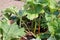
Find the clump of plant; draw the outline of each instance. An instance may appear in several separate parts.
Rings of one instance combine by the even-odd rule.
[[[57,30],[60,26],[58,26],[59,22],[56,21],[60,18],[57,17],[59,15],[60,12],[59,10],[60,8],[58,6],[55,0],[27,0],[27,2],[24,7],[23,10],[25,10],[25,12],[24,13],[26,14],[27,19],[32,20],[34,26],[33,26],[33,32],[35,35],[38,35],[39,38],[39,35],[40,35],[40,37],[43,40],[44,38],[47,38],[47,40],[57,40],[58,39],[59,40],[55,35],[58,35],[56,34],[57,32],[56,32]],[[47,32],[47,35],[48,37],[45,36],[45,37],[43,35],[46,35],[45,32]],[[45,30],[46,31],[41,33],[41,30],[43,29],[43,31]],[[36,30],[38,29],[38,33],[36,34],[37,31]],[[48,36],[48,35],[51,35],[51,36]],[[44,34],[42,35],[42,33]],[[58,28],[55,28],[58,27]],[[41,29],[41,28],[43,28]],[[52,22],[52,23],[51,22]],[[46,28],[47,28],[47,29]],[[46,30],[45,30],[46,29]]]
[[[8,40],[8,39],[11,40],[11,37],[13,38],[15,38],[15,36],[17,36],[20,37],[21,35],[20,33],[23,33],[22,35],[24,35],[23,39],[18,39],[18,40],[24,40],[24,37],[26,37],[27,38],[27,40],[30,40],[31,39],[31,37],[34,38],[35,40],[60,40],[60,35],[59,34],[60,34],[59,30],[60,30],[60,26],[59,25],[60,24],[60,14],[59,13],[60,13],[60,10],[59,10],[60,9],[57,4],[55,0],[26,0],[26,3],[22,9],[22,10],[19,10],[17,8],[14,7],[11,7],[4,10],[3,12],[3,15],[5,20],[3,20],[1,21],[1,26],[0,26],[3,31],[2,33],[4,34],[4,35],[1,36],[6,39],[5,40]],[[11,34],[10,32],[5,32],[5,29],[4,28],[6,27],[8,30],[7,31],[9,31],[13,29],[15,33],[17,32],[17,34],[15,34],[13,33],[13,30]],[[24,35],[25,33],[27,34],[28,33],[28,36],[27,35]],[[2,24],[5,24],[6,26],[5,26],[4,25],[2,26]],[[5,35],[5,33],[7,33],[7,35]],[[7,21],[10,21],[7,23]],[[8,23],[10,23],[9,25]],[[18,28],[16,29],[16,28]],[[26,31],[24,32],[24,31]],[[11,35],[13,35],[11,36]],[[6,22],[6,23],[5,22]],[[2,26],[2,27],[1,26]],[[6,26],[7,26],[7,27]],[[22,31],[21,30],[22,30]],[[16,31],[16,32],[15,31]],[[27,33],[26,33],[27,32]],[[31,35],[30,34],[31,34]],[[5,36],[4,36],[5,35]],[[6,36],[7,36],[7,37]],[[32,37],[33,36],[33,37]],[[5,37],[6,37],[6,38]],[[16,37],[17,38],[17,37]],[[10,38],[10,39],[9,38]]]

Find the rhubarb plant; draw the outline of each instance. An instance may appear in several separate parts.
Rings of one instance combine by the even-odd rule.
[[[60,10],[59,10],[60,9],[55,0],[26,0],[26,2],[25,5],[22,8],[21,10],[16,9],[15,7],[8,8],[3,11],[3,15],[5,20],[3,20],[0,22],[0,27],[3,30],[3,35],[2,36],[3,36],[3,40],[11,40],[11,38],[18,38],[24,35],[25,33],[24,31],[32,32],[34,34],[34,37],[38,39],[40,38],[40,40],[45,40],[46,39],[46,40],[60,40],[60,33],[59,30],[60,30]],[[7,24],[10,22],[7,23],[8,20],[10,20],[12,22],[11,24]],[[17,23],[20,25],[17,25]],[[9,19],[7,20],[7,19]],[[12,21],[12,20],[14,20]],[[13,22],[13,21],[15,21]],[[16,22],[18,22],[16,23]],[[7,20],[7,21],[6,21]],[[23,28],[22,28],[23,27]]]

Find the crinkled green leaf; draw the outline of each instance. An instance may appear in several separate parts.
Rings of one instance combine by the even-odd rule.
[[[58,33],[54,35],[57,40],[60,40],[60,33]]]
[[[49,0],[49,5],[48,5],[51,9],[55,9],[56,7],[56,1],[54,0]]]
[[[31,3],[25,5],[29,5],[25,7],[26,12],[29,13],[34,14],[38,13],[39,14],[42,9],[43,9],[41,5],[29,4]],[[27,8],[26,9],[26,7],[27,7]]]
[[[46,13],[45,12],[45,17],[47,21],[50,21],[51,19],[51,15]]]
[[[56,11],[57,7],[57,4],[55,0],[49,0],[49,5],[48,5],[50,9],[50,10],[53,14],[54,11]]]
[[[48,13],[45,13],[48,15],[45,15],[47,22],[48,28],[52,35],[53,34],[56,32],[56,31],[58,27],[58,24],[56,16],[52,14],[51,16],[51,13],[49,17]],[[52,30],[52,31],[51,32],[51,30]]]
[[[37,18],[40,13],[44,13],[44,11],[41,5],[37,4],[39,5],[33,3],[31,4],[32,3],[27,3],[24,8],[25,12],[23,13],[26,13],[28,19],[33,20],[35,18]]]
[[[18,11],[19,10],[15,7],[8,7],[10,8],[6,8],[3,12],[8,13],[17,13]]]
[[[50,37],[50,34],[46,33],[41,33],[40,36],[41,39],[48,38]]]
[[[5,18],[6,17],[8,20],[10,18],[12,14],[17,15],[17,14],[19,10],[15,7],[9,7],[5,9],[2,11],[2,12]]]
[[[46,40],[56,40],[56,38],[52,36],[51,36]]]
[[[28,19],[32,20],[38,17],[38,14],[28,14],[27,17]]]
[[[26,34],[25,33],[24,30],[25,32],[24,28],[19,28],[17,24],[14,23],[14,24],[9,25],[9,24],[5,22],[5,24],[3,21],[2,25],[0,25],[3,30],[3,38],[4,40],[8,40],[12,38],[15,38],[20,37]],[[6,38],[5,39],[5,37],[6,37]]]
[[[43,6],[47,6],[48,4],[48,0],[36,0],[35,3],[35,4],[39,4]]]
[[[27,14],[25,10],[19,10],[19,15],[22,16],[26,16]]]

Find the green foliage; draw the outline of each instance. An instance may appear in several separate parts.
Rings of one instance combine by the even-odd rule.
[[[57,4],[55,0],[27,0],[27,3],[25,4],[24,9],[27,14],[26,14],[28,19],[33,20],[33,19],[37,18],[40,13],[44,13],[45,12],[44,7],[49,7],[49,9],[51,12],[52,13],[57,9],[56,5],[57,7]],[[33,15],[31,19],[31,17],[30,14]],[[34,15],[35,17],[35,18],[33,17]],[[38,16],[35,16],[36,15]]]
[[[11,7],[4,9],[2,12],[4,16],[6,19],[10,19],[12,14],[13,14],[17,15],[18,11],[19,10],[15,7]]]
[[[25,5],[24,8],[24,9],[27,14],[26,14],[28,19],[32,20],[36,18],[37,18],[40,13],[44,13],[43,7],[41,5],[37,4],[36,4],[33,2],[28,1]],[[34,0],[30,0],[32,1]],[[32,18],[31,16],[32,14]],[[34,17],[33,18],[33,16],[34,16]]]
[[[60,18],[56,17],[59,15],[57,15],[46,13],[45,15],[48,27],[49,30],[52,36],[54,36],[58,34],[60,34],[59,29],[60,31],[60,25],[59,27],[60,22]],[[57,37],[55,37],[56,39],[57,40]],[[58,11],[57,10],[57,12],[58,12]],[[59,37],[59,39],[60,39],[60,38]],[[49,38],[49,40],[50,40],[50,39]]]
[[[16,24],[15,23],[10,25],[7,23],[8,22],[3,20],[0,24],[1,24],[0,27],[3,31],[3,40],[11,40],[13,38],[19,38],[24,35],[25,35],[25,33],[24,30],[25,32],[24,28],[18,28],[20,27]]]
[[[55,40],[57,39],[53,36],[51,36],[46,40]]]
[[[29,31],[33,29],[33,31],[32,32],[34,32],[34,34],[36,34],[35,32],[36,32],[36,29],[38,29],[38,27],[36,26],[43,27],[43,28],[48,28],[46,32],[49,32],[49,33],[41,33],[40,32],[38,33],[38,38],[44,39],[44,38],[47,38],[47,40],[60,40],[60,31],[59,31],[60,30],[60,14],[59,15],[60,7],[57,4],[55,0],[26,0],[26,4],[24,6],[22,10],[19,10],[14,7],[8,8],[6,10],[3,11],[3,14],[4,14],[5,18],[10,19],[12,15],[12,14],[15,15],[17,17],[17,19],[19,19],[19,22],[20,22],[20,27],[23,25],[24,25],[23,27],[25,28],[18,28],[18,25],[14,23],[10,25],[5,20],[2,20],[2,22],[0,22],[0,28],[2,28],[3,29],[3,38],[4,38],[4,40],[10,40],[11,38],[15,38],[22,36],[26,33],[24,32],[25,31],[24,29],[28,29]],[[31,23],[31,25],[28,25],[28,23]],[[23,21],[23,18],[25,18]],[[29,30],[29,29],[31,29]],[[26,17],[26,18],[25,17]],[[25,27],[26,26],[26,27]]]

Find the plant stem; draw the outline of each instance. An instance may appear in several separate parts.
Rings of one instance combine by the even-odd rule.
[[[41,15],[38,20],[38,35],[40,32],[40,23]]]
[[[17,15],[19,16],[16,16],[20,19],[20,23],[19,26],[20,24],[19,28],[21,28],[21,26],[22,16],[18,14]]]
[[[22,17],[20,17],[20,29],[21,27],[21,23]]]
[[[24,24],[28,31],[30,31],[28,27],[22,19],[23,24]]]
[[[36,19],[35,22],[34,33],[35,35],[36,27]]]
[[[32,24],[31,27],[33,33],[33,22],[32,20]]]

